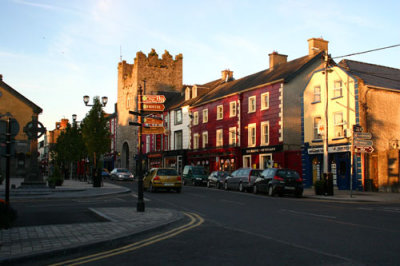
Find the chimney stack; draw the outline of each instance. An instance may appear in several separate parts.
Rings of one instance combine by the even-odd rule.
[[[312,56],[319,53],[323,51],[328,51],[328,41],[325,40],[321,38],[310,38],[312,39],[308,39],[309,51],[309,55]]]
[[[279,64],[286,63],[287,61],[287,55],[279,54],[279,53],[275,51],[270,54],[269,55],[269,68],[270,70],[275,69],[273,68],[279,65]]]
[[[233,80],[233,71],[231,71],[228,69],[221,71],[221,80],[227,82],[231,80],[232,78]]]
[[[0,75],[0,81],[4,80],[3,79],[3,77],[1,73]]]

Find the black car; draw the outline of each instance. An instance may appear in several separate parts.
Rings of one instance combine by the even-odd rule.
[[[234,190],[238,190],[242,192],[251,190],[253,186],[256,179],[257,178],[261,175],[262,170],[255,169],[249,168],[240,168],[231,173],[225,180],[224,187],[225,190],[233,189]]]
[[[269,196],[273,196],[277,194],[281,196],[284,194],[293,194],[298,197],[301,197],[303,193],[303,186],[302,179],[297,171],[289,169],[270,168],[264,170],[261,174],[261,176],[257,178],[253,187],[253,193],[263,192],[267,192]]]
[[[229,172],[223,171],[214,171],[208,176],[207,187],[211,187],[215,186],[215,187],[220,189],[223,188],[223,185],[227,176],[229,175]]]

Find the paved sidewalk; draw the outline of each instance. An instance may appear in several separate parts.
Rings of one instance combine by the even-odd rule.
[[[131,236],[140,233],[149,232],[178,221],[184,218],[182,213],[177,211],[166,209],[148,209],[144,212],[137,212],[136,208],[128,207],[121,207],[117,208],[96,208],[91,210],[109,221],[110,222],[56,225],[23,227],[18,227],[0,231],[0,264],[28,261],[36,256],[44,257],[49,256],[82,250],[89,246],[100,245]]]
[[[39,198],[44,199],[49,198],[81,198],[107,195],[125,193],[129,193],[130,189],[110,183],[104,182],[102,187],[93,187],[93,185],[86,182],[74,180],[64,180],[63,185],[55,188],[20,188],[20,184],[25,180],[21,178],[11,178],[10,181],[10,187],[16,187],[14,188],[10,188],[10,202],[12,202],[12,199],[27,198]],[[5,183],[4,181],[0,188],[0,198],[4,199],[5,195]]]
[[[322,200],[338,201],[343,202],[373,202],[396,203],[400,203],[400,193],[380,192],[372,192],[356,191],[352,191],[350,196],[350,190],[342,190],[334,189],[334,196],[315,195],[314,189],[310,188],[305,188],[303,194],[305,198],[310,198]]]

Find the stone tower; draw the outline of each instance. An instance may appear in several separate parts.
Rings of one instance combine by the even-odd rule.
[[[133,126],[129,126],[129,121],[133,121],[133,116],[129,115],[129,111],[137,111],[137,97],[139,85],[144,87],[144,79],[146,82],[144,94],[155,94],[159,91],[180,91],[182,87],[182,64],[183,58],[182,54],[176,55],[174,60],[167,50],[163,53],[161,60],[153,48],[147,57],[143,52],[137,52],[133,64],[129,64],[123,61],[118,64],[118,96],[117,103],[118,121],[116,147],[120,155],[117,160],[116,167],[125,167],[134,172],[136,165],[135,157],[138,150],[138,128]]]

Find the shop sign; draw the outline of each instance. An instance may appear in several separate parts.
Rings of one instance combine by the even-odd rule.
[[[264,153],[273,152],[282,151],[282,145],[278,145],[274,146],[268,146],[252,148],[248,148],[243,150],[244,155],[245,154],[249,154]]]
[[[346,152],[352,151],[351,150],[351,145],[343,145],[339,146],[334,146],[328,147],[328,153]],[[311,147],[313,148],[308,148],[308,154],[322,154],[323,152],[323,147]]]

